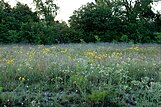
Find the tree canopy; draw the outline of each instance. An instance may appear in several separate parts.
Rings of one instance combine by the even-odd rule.
[[[75,10],[69,21],[69,26],[64,22],[55,21],[56,14],[59,8],[53,0],[33,0],[33,2],[36,6],[36,10],[34,12],[28,5],[18,2],[16,6],[12,8],[8,3],[3,0],[0,0],[0,43],[23,43],[46,44],[60,43],[81,42],[95,42],[99,41],[106,42],[111,42],[115,41],[120,42],[129,42],[131,41],[137,43],[150,42],[154,42],[161,43],[161,15],[158,11],[157,13],[153,12],[152,5],[155,1],[156,2],[160,0],[151,1],[153,0],[95,0],[95,2],[88,3],[82,6],[77,10]]]
[[[103,40],[101,41],[113,41],[113,40],[117,41],[121,41],[123,37],[126,37],[131,40],[135,42],[149,42],[154,40],[155,38],[154,32],[158,32],[159,25],[160,15],[155,13],[152,10],[152,6],[150,5],[154,2],[151,0],[101,0],[95,0],[95,3],[87,3],[89,4],[83,6],[74,12],[69,21],[71,27],[77,30],[82,32],[85,35],[83,39],[87,40],[88,41],[92,40],[93,41],[91,38],[95,39],[94,38],[94,36],[97,35]],[[90,38],[90,40],[86,39]]]
[[[54,3],[54,0],[44,0],[46,1],[40,0],[33,0],[33,1],[36,5],[36,9],[38,13],[39,17],[42,17],[46,20],[44,21],[49,21],[50,22],[54,21],[54,17],[55,18],[57,14],[57,10],[60,8]]]

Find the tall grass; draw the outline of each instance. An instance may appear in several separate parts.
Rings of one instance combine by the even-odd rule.
[[[139,107],[150,107],[154,106],[157,107],[161,106],[161,45],[151,44],[138,44],[134,45],[130,44],[118,44],[100,43],[95,44],[74,44],[43,46],[45,45],[1,45],[0,48],[0,106],[28,106],[33,107],[37,106],[66,107],[113,107],[130,107],[134,106]]]

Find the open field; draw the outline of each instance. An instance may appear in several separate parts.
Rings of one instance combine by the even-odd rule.
[[[0,107],[71,107],[153,107],[161,107],[161,45],[153,44],[143,44],[145,45],[137,44],[136,45],[130,44],[119,44],[99,43],[97,44],[74,44],[43,46],[45,45],[0,45]]]

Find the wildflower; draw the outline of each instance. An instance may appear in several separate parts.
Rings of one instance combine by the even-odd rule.
[[[52,51],[48,48],[43,48],[42,51],[43,54],[50,53]]]
[[[26,79],[23,77],[22,80],[23,81]]]
[[[87,51],[83,53],[86,55],[95,56],[95,52],[91,51]]]
[[[20,80],[21,80],[22,77],[17,78]]]
[[[68,50],[66,49],[62,50],[61,49],[61,53],[65,53],[63,54],[67,53]]]
[[[25,78],[20,76],[18,79],[20,81],[25,81]]]
[[[13,63],[14,61],[14,59],[9,59],[11,60],[6,60],[6,63],[9,64]]]

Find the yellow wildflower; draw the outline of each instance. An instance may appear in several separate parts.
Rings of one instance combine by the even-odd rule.
[[[25,78],[20,76],[18,79],[20,81],[25,81]]]
[[[9,64],[13,63],[14,61],[14,59],[9,59],[11,60],[6,60],[6,63]]]

